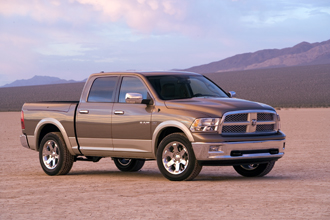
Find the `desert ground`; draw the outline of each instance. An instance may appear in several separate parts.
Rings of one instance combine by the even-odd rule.
[[[330,108],[311,108],[309,109],[284,109],[278,110],[282,121],[282,129],[287,135],[285,156],[277,162],[274,168],[267,176],[260,178],[245,178],[238,175],[232,167],[204,167],[200,174],[194,181],[182,182],[172,182],[164,178],[159,172],[155,161],[148,161],[140,172],[133,173],[123,173],[118,170],[110,158],[106,158],[97,163],[77,161],[70,173],[64,176],[47,176],[42,170],[39,164],[37,152],[21,147],[19,139],[20,131],[20,112],[0,112],[0,170],[0,219],[157,219],[330,219]]]

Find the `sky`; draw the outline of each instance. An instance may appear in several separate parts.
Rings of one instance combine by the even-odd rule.
[[[266,49],[291,47],[303,41],[312,43],[330,40],[330,0],[324,0],[0,0],[0,86],[14,81],[18,79],[28,79],[36,75],[55,76],[64,79],[83,80],[93,73],[104,71],[166,70],[177,69],[183,69],[220,60],[238,54]]]

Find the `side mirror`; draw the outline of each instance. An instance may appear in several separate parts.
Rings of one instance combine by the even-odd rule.
[[[149,105],[151,102],[151,100],[149,99],[143,99],[142,94],[138,93],[126,93],[125,98],[125,102],[131,104],[145,104]]]
[[[230,91],[228,92],[230,97],[231,98],[235,98],[236,96],[236,92],[234,91]]]
[[[142,96],[142,94],[138,93],[126,93],[125,97],[125,101],[126,103],[135,104],[141,104],[143,99]]]

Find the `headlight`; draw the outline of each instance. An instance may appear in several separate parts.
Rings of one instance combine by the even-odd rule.
[[[199,118],[194,121],[190,127],[190,130],[193,132],[213,132],[218,130],[218,126],[220,121],[220,118]]]
[[[277,123],[278,127],[277,127],[279,131],[281,128],[280,116],[277,114]]]

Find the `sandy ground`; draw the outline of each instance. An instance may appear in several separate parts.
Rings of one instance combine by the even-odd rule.
[[[6,113],[0,113],[0,211],[0,219],[61,219],[65,217],[71,219],[211,219],[330,219],[330,109],[283,109],[279,111],[282,121],[282,130],[287,134],[286,155],[277,162],[273,170],[266,177],[258,178],[245,178],[238,175],[232,167],[204,167],[201,173],[194,181],[186,182],[171,182],[164,178],[159,172],[155,161],[148,161],[141,171],[134,173],[124,173],[117,170],[111,159],[106,158],[97,163],[87,162],[76,162],[68,175],[51,177],[44,174],[39,164],[37,152],[26,149],[21,146],[19,141],[20,129],[20,114],[16,112]]]

